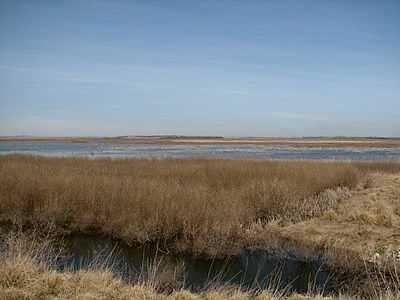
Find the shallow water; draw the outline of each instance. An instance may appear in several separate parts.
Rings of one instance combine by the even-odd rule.
[[[243,145],[174,145],[148,144],[115,144],[98,142],[94,141],[83,143],[60,141],[0,141],[0,154],[13,154],[11,153],[42,155],[47,156],[86,156],[96,158],[103,157],[122,158],[126,157],[137,158],[218,158],[241,159],[326,159],[349,160],[400,160],[400,148],[301,148],[286,146],[254,145],[247,144]]]
[[[281,289],[302,293],[307,292],[310,283],[319,291],[330,292],[334,290],[330,282],[330,272],[321,260],[309,261],[302,261],[291,257],[281,258],[270,255],[264,251],[253,251],[245,250],[237,257],[227,260],[210,259],[206,260],[183,255],[179,256],[163,252],[154,244],[133,248],[122,242],[99,236],[91,235],[75,234],[65,238],[65,247],[68,258],[66,264],[69,268],[78,269],[85,268],[99,262],[112,267],[112,269],[126,279],[133,279],[141,274],[146,274],[150,271],[149,266],[153,261],[158,267],[157,274],[166,274],[163,278],[176,276],[182,283],[182,287],[196,291],[204,289],[211,282],[226,285],[239,285],[243,288],[265,288],[272,285]]]

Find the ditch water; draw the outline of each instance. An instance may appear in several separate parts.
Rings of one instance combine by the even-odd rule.
[[[400,148],[352,148],[348,147],[342,148],[300,148],[287,146],[255,145],[248,144],[238,145],[173,145],[151,144],[115,144],[92,141],[81,143],[62,141],[0,141],[0,154],[11,154],[15,153],[40,155],[49,156],[83,156],[97,158],[101,157],[124,158],[216,158],[243,159],[327,159],[350,160],[400,160]]]
[[[159,250],[156,244],[149,244],[138,247],[131,247],[123,242],[100,236],[83,234],[73,234],[65,238],[64,243],[66,258],[61,268],[70,268],[77,270],[99,264],[107,266],[127,280],[133,280],[139,276],[152,276],[152,267],[156,266],[156,274],[168,282],[173,278],[181,282],[181,287],[195,291],[199,291],[214,283],[225,285],[239,285],[243,288],[262,288],[275,287],[289,292],[306,293],[311,285],[315,290],[330,293],[334,291],[334,287],[330,282],[330,274],[329,270],[322,260],[304,261],[289,257],[282,258],[270,255],[264,251],[257,251],[243,250],[240,255],[230,259],[201,259],[183,255],[176,255]]]

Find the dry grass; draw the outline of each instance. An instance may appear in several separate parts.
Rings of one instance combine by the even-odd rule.
[[[389,263],[389,257],[400,243],[398,232],[400,228],[400,164],[391,162],[361,163],[297,161],[165,160],[124,160],[69,158],[51,158],[13,155],[0,157],[0,221],[11,221],[17,224],[53,223],[59,231],[94,231],[119,237],[129,242],[142,242],[152,240],[167,240],[179,250],[211,256],[236,254],[241,247],[273,245],[276,240],[275,248],[291,247],[325,249],[345,265],[354,267],[355,277],[361,269],[356,269],[355,258],[363,257],[361,251],[381,254],[373,266],[375,270],[363,274],[371,274],[365,281],[366,299],[399,300],[400,281],[396,263]],[[215,287],[198,294],[183,290],[176,284],[168,270],[152,269],[131,285],[124,282],[109,270],[100,266],[89,270],[59,273],[51,267],[57,254],[51,246],[47,235],[42,239],[18,235],[8,237],[0,251],[0,299],[207,299],[211,300],[226,299],[328,299],[318,295],[303,296],[297,295],[285,296],[275,291],[242,291],[237,288]],[[330,299],[359,299],[355,296],[338,296]]]
[[[368,176],[368,186],[362,185],[352,191],[352,196],[339,204],[336,208],[325,213],[320,217],[307,220],[297,224],[292,224],[279,230],[280,239],[291,241],[298,249],[300,245],[308,251],[315,249],[317,253],[323,251],[331,257],[333,262],[340,264],[345,267],[350,267],[355,270],[364,268],[363,260],[383,264],[388,258],[397,257],[397,262],[400,268],[400,217],[398,213],[400,202],[400,173],[394,174],[373,173]],[[260,234],[257,239],[263,240]]]
[[[39,222],[54,222],[59,228],[82,231],[93,230],[119,237],[129,242],[142,242],[159,239],[172,241],[179,250],[191,251],[196,254],[227,255],[236,253],[246,242],[246,232],[256,224],[274,221],[281,225],[302,221],[322,215],[326,211],[334,208],[341,199],[348,197],[348,189],[355,188],[361,177],[360,167],[347,163],[334,162],[197,160],[141,160],[125,159],[121,160],[72,158],[49,158],[26,156],[2,156],[0,160],[0,220],[18,223]]]
[[[51,266],[56,252],[51,242],[45,238],[18,233],[8,235],[2,244],[0,255],[0,300],[21,299],[72,299],[143,299],[166,300],[218,300],[227,299],[248,300],[252,299],[259,300],[352,300],[361,299],[358,295],[348,296],[342,295],[327,297],[311,293],[307,295],[285,295],[275,290],[257,291],[258,290],[244,291],[237,287],[214,287],[196,294],[179,288],[171,290],[166,293],[160,293],[157,289],[157,284],[160,280],[157,276],[149,277],[145,280],[133,282],[129,284],[123,281],[110,271],[98,264],[91,269],[74,272],[66,271],[62,273],[55,271]],[[392,300],[399,299],[400,293],[400,284],[393,289],[388,289],[383,286],[373,289],[369,295],[365,295],[362,299],[371,299]],[[395,279],[399,284],[400,280],[398,273]],[[376,287],[373,280],[370,284]]]
[[[400,173],[400,163],[395,161],[365,161],[363,162],[352,162],[352,164],[365,174],[378,173],[395,174]]]

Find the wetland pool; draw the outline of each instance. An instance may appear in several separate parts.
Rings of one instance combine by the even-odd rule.
[[[255,288],[260,289],[275,288],[289,292],[306,293],[312,285],[314,290],[329,293],[335,293],[333,281],[331,283],[331,272],[322,259],[309,260],[305,261],[291,257],[280,257],[269,254],[265,251],[244,250],[237,256],[227,259],[207,259],[164,252],[156,243],[146,244],[139,247],[132,247],[121,241],[102,236],[83,234],[73,234],[65,237],[63,242],[65,254],[65,258],[59,266],[61,270],[67,268],[75,271],[81,269],[90,268],[99,264],[108,267],[127,281],[134,281],[141,277],[148,278],[155,274],[168,282],[178,282],[181,287],[195,291],[201,291],[215,284],[219,286],[232,285],[247,289]]]

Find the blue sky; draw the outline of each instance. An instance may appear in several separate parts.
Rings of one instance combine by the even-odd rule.
[[[150,1],[95,0],[77,1],[39,1],[0,0],[0,135],[90,135],[169,134],[242,136],[330,136],[335,135],[362,136],[400,136],[400,1],[317,0],[309,1]]]

